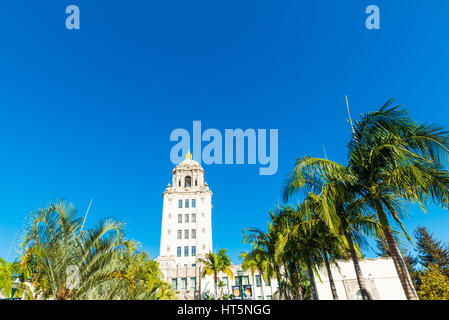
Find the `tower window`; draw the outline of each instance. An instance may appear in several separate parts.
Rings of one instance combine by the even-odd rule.
[[[191,219],[192,217],[191,222],[195,223],[196,221],[196,215],[197,214],[193,213]]]
[[[184,248],[184,256],[189,256],[189,248],[190,247],[186,246]]]
[[[168,235],[171,235],[171,229],[168,229]]]
[[[172,288],[175,290],[177,290],[177,278],[172,278]]]
[[[191,249],[191,254],[192,256],[196,256],[196,246],[192,246]]]
[[[170,250],[170,246],[167,246],[167,252],[171,251]]]
[[[196,179],[195,182],[195,186],[199,185],[198,184]]]
[[[191,290],[196,290],[196,277],[192,277],[191,276],[190,281],[191,287],[190,285]]]
[[[182,223],[182,214],[178,214],[178,223]]]
[[[189,201],[187,198],[185,201],[185,208],[189,208]]]
[[[179,184],[178,182],[179,187],[181,187],[181,180],[179,180]]]
[[[189,231],[187,228],[184,232],[184,237],[185,239],[189,239]]]
[[[196,229],[192,229],[191,231],[191,235],[192,239],[196,239]]]
[[[182,239],[182,230],[178,230],[177,233],[177,238],[178,240]]]
[[[194,199],[192,199],[192,208],[195,208],[196,206],[196,200]]]
[[[189,214],[185,214],[185,221],[183,222],[188,223],[189,223]]]
[[[185,187],[191,187],[191,178],[190,176],[186,176],[185,179]]]
[[[182,200],[180,200],[182,199],[178,200],[178,208],[182,208]]]
[[[181,257],[181,247],[177,247],[177,257]]]

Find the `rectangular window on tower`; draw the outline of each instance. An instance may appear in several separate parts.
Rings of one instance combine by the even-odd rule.
[[[192,256],[196,256],[196,246],[192,246],[191,248],[192,252]]]
[[[181,247],[177,247],[177,257],[181,257]]]
[[[182,204],[183,202],[181,198],[179,201],[178,199],[178,208],[182,208]]]
[[[184,248],[184,256],[188,256],[189,254],[189,248],[190,247],[186,246]]]
[[[193,223],[196,223],[196,215],[197,214],[193,213],[191,218],[191,222]]]
[[[180,240],[182,239],[182,230],[178,230],[177,233],[177,239]]]
[[[189,214],[185,214],[185,223],[189,223]]]
[[[187,198],[185,201],[185,208],[189,208],[189,201]]]
[[[178,223],[182,223],[182,214],[178,214]]]
[[[192,199],[192,208],[196,208],[196,200],[194,199]]]
[[[177,290],[177,278],[172,278],[172,288],[175,290]]]
[[[196,229],[192,229],[191,231],[191,235],[192,239],[196,239]]]
[[[187,278],[181,278],[181,290],[186,290],[187,288]]]
[[[189,231],[187,228],[184,232],[184,239],[189,239]]]

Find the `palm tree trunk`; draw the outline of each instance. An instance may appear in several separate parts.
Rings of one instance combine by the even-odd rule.
[[[303,299],[302,288],[301,283],[299,280],[297,283],[297,295],[296,299],[299,300],[303,300],[304,298]]]
[[[215,293],[214,298],[217,299],[217,274],[218,273],[214,272],[214,289]]]
[[[259,270],[259,277],[260,281],[261,289],[262,300],[265,300],[264,290],[263,286],[264,288],[264,282],[261,270]]]
[[[279,299],[282,300],[283,296],[283,292],[281,280],[282,280],[280,275],[280,271],[279,268],[275,268],[275,272],[278,283],[279,295]]]
[[[366,283],[360,266],[358,257],[353,243],[352,236],[346,231],[345,230],[344,234],[347,241],[354,267],[357,279],[362,296],[363,300],[371,300],[371,297],[366,287]]]
[[[295,273],[296,289],[297,291],[296,296],[296,300],[303,300],[302,288],[301,284],[301,280],[299,274],[300,270],[299,272],[296,267]]]
[[[380,202],[376,200],[376,208],[380,223],[385,236],[389,251],[394,263],[405,294],[408,300],[419,300],[411,278],[409,272],[401,254],[388,222],[388,220]]]
[[[288,300],[292,300],[292,279],[290,270],[284,264],[283,266],[286,282],[286,299]]]
[[[255,295],[256,291],[255,287],[256,289],[255,280],[255,274],[253,273],[249,273],[251,274],[252,290],[253,300],[256,300],[255,297],[256,299]]]
[[[331,270],[329,261],[328,256],[326,251],[323,251],[325,264],[327,270],[330,286],[333,298],[333,300],[339,300],[337,293],[337,291],[333,277]]]
[[[306,262],[309,276],[309,278],[312,290],[312,294],[313,300],[318,300],[318,296],[316,284],[313,270],[310,261],[308,261]]]

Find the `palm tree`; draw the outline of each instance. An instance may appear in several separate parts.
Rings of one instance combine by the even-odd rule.
[[[217,285],[219,289],[220,287],[220,295],[219,299],[222,300],[223,300],[224,292],[224,287],[226,287],[226,283],[222,280],[220,280],[222,279],[218,280]]]
[[[361,293],[364,300],[370,300],[371,297],[367,289],[365,280],[363,276],[359,261],[360,250],[358,248],[364,245],[364,235],[379,236],[379,225],[370,214],[370,207],[358,198],[353,186],[356,177],[352,175],[349,169],[339,164],[326,159],[314,158],[307,156],[297,159],[295,167],[284,188],[284,197],[287,202],[295,192],[302,191],[309,200],[309,206],[315,216],[329,227],[329,231],[340,237],[350,252]]]
[[[273,275],[273,270],[270,265],[269,260],[265,252],[256,246],[248,253],[245,252],[241,253],[240,258],[243,259],[242,265],[242,269],[246,270],[250,270],[252,278],[254,278],[255,273],[258,272],[261,286],[261,294],[263,298],[265,297],[263,285],[263,281],[269,283]]]
[[[279,299],[282,299],[286,296],[282,280],[282,275],[283,263],[281,260],[280,250],[278,248],[282,241],[280,238],[280,233],[275,228],[273,224],[269,222],[268,227],[268,232],[266,232],[257,228],[247,228],[242,231],[243,239],[243,244],[250,243],[252,247],[257,249],[262,256],[261,259],[264,260],[266,272],[265,274],[267,283],[271,279],[273,275],[276,277],[279,290]],[[274,216],[270,211],[270,215],[273,219]]]
[[[370,204],[375,210],[404,290],[407,299],[419,299],[403,258],[393,235],[387,215],[400,225],[405,235],[410,239],[402,225],[400,211],[397,209],[399,205],[397,198],[410,201],[415,201],[425,210],[424,204],[430,201],[447,209],[449,201],[449,173],[445,168],[449,155],[449,132],[436,124],[418,123],[412,120],[407,110],[391,106],[394,101],[390,100],[378,111],[364,114],[352,127],[353,135],[349,145],[349,162],[348,166],[356,178],[357,191],[365,202]]]
[[[336,287],[331,269],[331,263],[337,266],[339,265],[336,262],[344,253],[346,247],[345,244],[340,236],[330,232],[329,228],[326,224],[320,221],[314,227],[315,239],[319,242],[318,247],[320,247],[328,277],[332,295],[334,300],[339,300]]]
[[[112,219],[102,220],[92,228],[82,229],[82,218],[77,215],[77,211],[71,203],[63,200],[51,203],[48,207],[40,209],[32,213],[31,223],[26,231],[23,243],[23,261],[30,261],[31,256],[34,264],[34,272],[32,276],[32,281],[35,292],[45,299],[49,298],[61,300],[74,299],[159,299],[171,296],[167,286],[163,282],[157,264],[144,253],[137,250],[136,243],[125,239],[123,224]]]
[[[305,187],[313,192],[317,185],[326,185],[333,190],[334,197],[325,197],[325,199],[334,199],[334,210],[324,210],[323,218],[334,233],[338,218],[346,215],[347,198],[352,199],[355,206],[369,207],[375,212],[375,216],[387,241],[400,280],[407,298],[418,299],[409,274],[391,230],[387,215],[400,225],[405,235],[410,239],[402,225],[399,199],[417,202],[425,211],[424,204],[430,201],[447,209],[449,201],[449,172],[444,168],[449,156],[449,132],[434,124],[420,124],[413,121],[406,110],[391,106],[393,100],[389,100],[379,111],[364,114],[355,125],[350,121],[353,134],[349,146],[349,160],[347,168],[329,160],[306,157],[298,160],[295,169],[284,191],[284,195],[289,195],[296,190]],[[353,249],[351,252],[360,286],[361,273]],[[351,237],[347,237],[348,245],[351,246]],[[326,209],[333,203],[324,203]],[[344,225],[342,230],[346,230],[348,226]],[[338,215],[328,214],[335,211]],[[310,175],[310,169],[316,173]],[[344,195],[339,198],[339,193]],[[344,218],[341,222],[346,223]]]
[[[289,261],[290,269],[290,281],[295,280],[295,277],[298,272],[297,267],[304,265],[307,271],[312,289],[312,296],[314,300],[318,300],[318,293],[316,285],[315,275],[318,265],[322,264],[321,249],[313,230],[316,221],[313,217],[313,212],[310,207],[312,199],[306,199],[301,206],[298,205],[296,210],[287,206],[280,209],[274,219],[274,226],[284,225],[280,230],[284,230],[281,238],[282,240],[278,250],[284,251],[284,259]],[[300,288],[298,284],[296,288]]]
[[[226,274],[233,280],[233,273],[231,269],[231,262],[229,258],[226,253],[226,249],[220,249],[216,255],[215,252],[211,251],[205,255],[205,258],[198,258],[198,262],[202,264],[201,276],[204,277],[207,275],[213,275],[214,282],[215,298],[217,295],[217,277],[219,272],[222,272]]]

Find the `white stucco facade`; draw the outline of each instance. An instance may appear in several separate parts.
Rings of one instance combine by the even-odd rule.
[[[375,259],[366,259],[360,260],[361,269],[366,282],[367,288],[374,300],[405,300],[406,298],[396,270],[393,262],[391,258],[379,258]],[[348,261],[339,261],[337,266],[332,264],[331,270],[337,290],[338,300],[354,300],[361,299],[359,288],[352,260]],[[316,278],[316,282],[319,300],[331,300],[333,299],[329,283],[328,275],[325,268],[321,268]]]
[[[163,205],[160,250],[160,255],[158,259],[161,265],[168,265],[172,267],[195,267],[197,258],[212,250],[212,225],[211,221],[212,209],[212,193],[207,184],[204,178],[204,171],[201,165],[192,159],[189,153],[185,160],[176,166],[172,172],[172,184],[168,185],[163,193]]]
[[[212,276],[201,277],[201,265],[196,260],[212,250],[212,192],[205,180],[204,170],[200,164],[192,159],[192,155],[188,153],[185,159],[172,170],[172,182],[166,188],[163,195],[162,224],[161,228],[160,253],[157,260],[166,281],[171,284],[177,293],[177,297],[181,299],[200,299],[207,295],[215,294],[214,282]],[[241,270],[240,265],[232,265],[231,267],[234,277],[219,273],[218,280],[222,280],[226,285],[222,288],[217,288],[217,298],[221,294],[231,294],[232,286],[251,285],[254,299],[268,300],[272,298],[277,290],[277,283],[274,279],[269,283],[265,283],[257,272],[253,274],[247,271]]]

